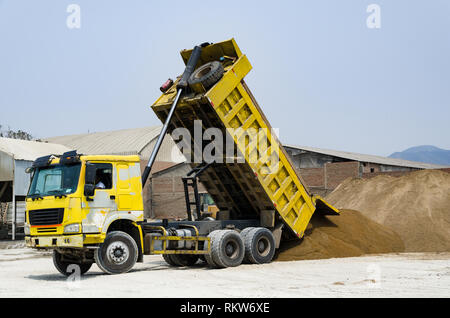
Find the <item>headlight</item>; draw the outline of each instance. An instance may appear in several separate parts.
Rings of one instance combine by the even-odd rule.
[[[64,233],[76,233],[80,231],[80,224],[76,223],[77,224],[70,224],[65,226],[64,229]]]
[[[24,234],[26,235],[30,235],[30,228],[29,224],[25,223],[24,226]]]

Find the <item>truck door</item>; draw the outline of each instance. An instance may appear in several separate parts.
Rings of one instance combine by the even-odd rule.
[[[117,173],[117,180],[118,210],[120,211],[127,210],[131,210],[133,204],[131,194],[131,183],[129,169],[129,165],[126,163],[118,163],[116,167]]]
[[[92,162],[89,164],[95,166],[95,188],[94,195],[89,198],[88,205],[89,210],[84,220],[83,218],[83,232],[99,232],[107,215],[111,212],[117,211],[117,205],[116,190],[113,183],[113,167],[111,163],[96,163]]]

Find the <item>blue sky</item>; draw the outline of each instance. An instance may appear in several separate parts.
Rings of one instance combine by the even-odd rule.
[[[380,155],[385,155],[417,145],[430,144],[450,150],[450,1],[410,1],[402,0],[380,1],[334,0],[286,1],[236,0],[218,1],[132,1],[44,0],[40,1],[0,0],[0,124],[27,131],[40,138],[52,136],[158,125],[159,121],[149,107],[160,96],[159,87],[168,77],[174,78],[184,70],[179,51],[203,42],[218,42],[233,37],[255,67],[245,79],[273,127],[280,128],[280,139],[286,143]],[[68,4],[77,3],[81,9],[81,29],[69,29],[66,24]],[[379,4],[381,11],[381,29],[369,29],[366,24],[368,4]]]

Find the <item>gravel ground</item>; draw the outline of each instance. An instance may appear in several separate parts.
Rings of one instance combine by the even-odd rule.
[[[138,263],[130,273],[112,276],[103,274],[95,264],[81,280],[74,277],[68,279],[59,274],[53,266],[49,252],[39,252],[24,248],[0,250],[0,297],[225,297],[409,297],[450,297],[450,253],[389,254],[348,258],[286,262],[275,262],[263,265],[242,265],[236,268],[218,269],[211,269],[201,266],[190,268],[174,268],[167,266],[160,256],[146,256],[144,263]]]

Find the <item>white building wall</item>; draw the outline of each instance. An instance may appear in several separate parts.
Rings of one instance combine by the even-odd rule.
[[[31,167],[33,161],[16,160],[15,163],[14,183],[15,191],[15,195],[18,196],[25,196],[27,195],[30,183],[30,174],[29,174],[25,172],[26,168]]]
[[[4,152],[0,151],[0,181],[12,181],[14,178],[14,161],[12,156],[11,155]]]

